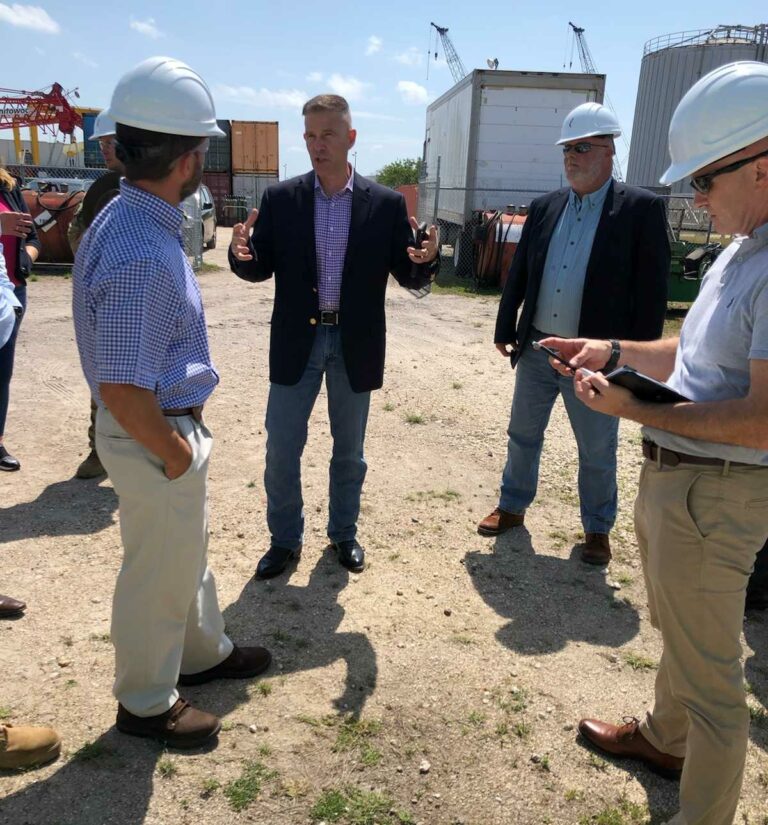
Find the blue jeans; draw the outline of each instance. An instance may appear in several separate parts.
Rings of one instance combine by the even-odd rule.
[[[13,331],[8,341],[0,350],[0,438],[4,435],[5,426],[10,396],[9,389],[13,372],[16,342],[23,315],[17,319]],[[26,286],[16,286],[14,291],[25,312],[27,303]]]
[[[319,326],[310,357],[301,379],[293,386],[271,383],[266,414],[267,445],[265,477],[267,500],[267,520],[273,546],[297,550],[303,545],[304,517],[301,483],[301,458],[308,434],[308,421],[325,374],[329,415],[333,445],[330,472],[328,536],[333,543],[352,539],[356,536],[361,492],[367,469],[363,450],[371,392],[355,393],[350,386],[342,353],[339,328],[334,326]]]
[[[516,368],[516,379],[510,420],[507,462],[503,473],[499,506],[505,511],[520,514],[532,503],[536,494],[541,453],[545,431],[558,393],[562,394],[564,403],[578,447],[579,461],[578,484],[582,525],[585,532],[608,533],[615,522],[617,505],[616,458],[619,422],[617,418],[593,411],[576,398],[572,379],[562,376],[549,365],[546,354],[529,346],[524,349]]]

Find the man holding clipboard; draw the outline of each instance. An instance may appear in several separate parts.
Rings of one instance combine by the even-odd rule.
[[[575,372],[575,393],[589,408],[642,423],[644,464],[635,509],[635,527],[645,575],[652,624],[661,631],[664,648],[656,682],[655,703],[642,720],[618,726],[591,719],[581,720],[579,732],[596,747],[613,755],[638,759],[666,777],[681,775],[680,810],[668,825],[729,825],[735,816],[743,775],[749,724],[740,659],[745,592],[756,554],[768,535],[768,107],[768,64],[742,61],[717,68],[697,82],[680,101],[670,124],[669,145],[672,162],[660,181],[666,185],[690,176],[697,207],[707,209],[717,232],[735,237],[706,275],[701,291],[682,327],[680,338],[649,342],[620,342],[619,365],[629,365],[653,379],[664,381],[691,402],[659,403],[643,401],[598,373]],[[596,372],[607,363],[612,347],[607,341],[549,338],[542,341],[574,366]]]

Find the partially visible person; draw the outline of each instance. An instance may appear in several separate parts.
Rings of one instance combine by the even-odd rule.
[[[189,749],[215,739],[222,725],[216,715],[196,709],[180,696],[176,686],[197,685],[220,679],[250,678],[268,669],[271,653],[262,647],[236,647],[226,634],[213,576],[207,564],[208,530],[207,480],[213,437],[201,418],[203,407],[220,380],[211,360],[201,292],[183,249],[181,201],[198,188],[209,136],[219,136],[212,96],[203,79],[188,66],[172,58],[155,57],[141,63],[121,78],[112,96],[109,113],[116,123],[118,154],[126,168],[120,194],[94,220],[79,249],[73,273],[73,313],[80,361],[97,405],[96,444],[119,499],[119,516],[124,555],[115,590],[111,629],[116,659],[117,730],[125,734],[156,739],[170,746]]]
[[[10,384],[13,372],[16,342],[27,300],[26,279],[34,262],[37,258],[41,247],[35,227],[25,203],[18,182],[6,169],[0,167],[0,239],[2,245],[4,266],[22,310],[6,343],[0,350],[0,471],[18,471],[21,463],[7,449],[4,442],[5,428],[10,396]]]
[[[103,207],[119,194],[120,179],[124,172],[124,166],[115,153],[115,124],[106,112],[101,112],[96,118],[91,140],[97,140],[108,171],[93,183],[78,207],[68,229],[68,240],[74,256],[76,254],[84,234]],[[95,425],[97,405],[91,397],[90,410],[90,424],[88,430],[89,453],[78,467],[75,474],[77,478],[86,479],[98,478],[106,473],[95,446]]]
[[[1,723],[0,728],[0,769],[4,770],[25,769],[40,766],[56,759],[60,755],[61,740],[56,731],[50,727],[38,726],[16,726],[9,723]]]
[[[747,610],[764,610],[768,609],[768,540],[757,555],[753,571],[751,575],[747,586],[745,608]]]

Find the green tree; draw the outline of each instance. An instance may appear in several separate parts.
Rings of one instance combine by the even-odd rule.
[[[376,178],[378,182],[388,187],[395,188],[401,185],[418,183],[419,177],[419,172],[421,163],[419,159],[415,158],[409,159],[407,158],[394,161],[387,164],[377,173]]]

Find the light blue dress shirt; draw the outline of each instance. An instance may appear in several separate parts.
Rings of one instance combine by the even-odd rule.
[[[538,330],[562,337],[576,337],[578,333],[582,299],[587,268],[595,235],[608,189],[612,182],[610,178],[601,188],[580,199],[572,189],[569,193],[568,201],[552,235],[548,250],[533,323]]]

